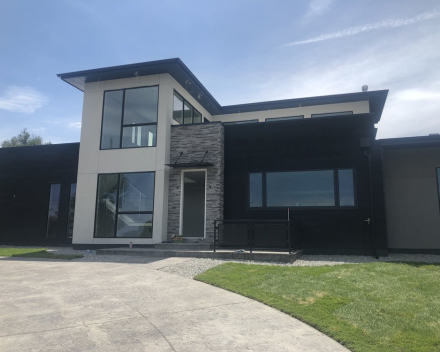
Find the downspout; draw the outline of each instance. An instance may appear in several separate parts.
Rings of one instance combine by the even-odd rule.
[[[377,254],[375,242],[374,218],[374,204],[373,187],[372,168],[371,153],[367,151],[364,152],[368,160],[369,178],[370,210],[370,217],[371,217],[369,225],[371,226],[371,243],[373,254],[373,256],[377,259],[379,259],[379,256]]]

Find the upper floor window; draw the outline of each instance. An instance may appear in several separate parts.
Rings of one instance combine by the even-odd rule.
[[[242,124],[253,123],[257,123],[260,121],[257,119],[254,119],[250,120],[246,120],[234,121],[226,122],[222,123],[225,125],[236,124]]]
[[[324,117],[335,116],[348,115],[352,115],[353,113],[353,111],[344,111],[342,112],[336,112],[328,113],[312,114],[311,117]]]
[[[272,118],[267,118],[266,117],[265,122],[273,122],[284,121],[293,120],[304,119],[304,115],[299,115],[297,116],[282,117]]]
[[[202,123],[202,116],[200,112],[196,110],[193,106],[180,95],[176,92],[174,92],[173,116],[173,119],[180,124],[187,124]]]
[[[158,117],[158,86],[147,87],[124,89],[104,92],[104,100],[101,141],[101,149],[114,149],[140,147],[152,147],[156,146],[157,121]]]

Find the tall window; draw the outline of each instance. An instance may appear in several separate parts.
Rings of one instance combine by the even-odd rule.
[[[156,146],[156,137],[158,110],[158,86],[134,88],[112,91],[106,91],[104,94],[104,101],[101,142],[101,149],[116,149],[123,148],[152,147]]]
[[[251,208],[254,207],[262,207],[263,205],[263,187],[262,174],[260,173],[253,173],[249,175],[249,205]]]
[[[185,124],[202,123],[202,117],[201,113],[197,111],[194,107],[175,91],[174,93],[173,116],[174,120],[180,124]]]
[[[249,174],[249,208],[296,207],[355,207],[354,178],[353,169],[341,169],[337,170],[322,170],[304,171],[253,173]]]
[[[48,214],[47,227],[46,238],[56,238],[59,231],[59,214],[60,196],[61,184],[51,184],[50,191],[49,201]]]
[[[75,209],[76,195],[76,184],[71,184],[70,189],[69,203],[68,214],[68,229],[67,236],[68,238],[72,238],[73,234],[74,216]]]
[[[115,237],[138,238],[152,238],[155,172],[145,172],[143,173],[105,174],[99,175],[98,180],[98,189],[95,230],[95,237]]]

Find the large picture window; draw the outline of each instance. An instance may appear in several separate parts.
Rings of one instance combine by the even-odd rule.
[[[202,123],[202,117],[201,113],[197,111],[194,107],[179,94],[176,92],[174,92],[173,115],[173,119],[180,124],[187,124]]]
[[[301,171],[275,172],[253,173],[249,174],[249,208],[305,207],[355,207],[354,174],[353,169],[332,169],[330,170],[315,170]]]
[[[134,88],[112,91],[106,91],[104,94],[104,100],[101,143],[101,149],[116,149],[123,148],[152,147],[156,146],[156,137],[158,110],[158,86]]]
[[[103,174],[98,176],[98,187],[95,230],[95,237],[114,237],[137,238],[152,238],[155,172],[145,172],[143,173]]]

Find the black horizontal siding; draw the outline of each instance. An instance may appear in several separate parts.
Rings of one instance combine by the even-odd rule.
[[[360,139],[368,137],[374,140],[375,131],[372,115],[352,116],[310,119],[271,123],[260,123],[244,125],[225,125],[225,219],[287,219],[287,209],[252,209],[248,207],[248,173],[252,172],[350,168],[355,168],[356,180],[357,204],[355,208],[300,209],[292,207],[290,214],[291,220],[295,222],[295,245],[310,252],[371,254],[371,235],[370,228],[364,220],[371,217],[370,208],[369,175],[368,160],[360,146]],[[379,208],[377,217],[380,221],[383,217]],[[383,244],[383,239],[377,242]]]
[[[76,183],[78,166],[79,143],[71,143],[67,144],[60,144],[28,147],[0,148],[0,243],[21,243],[70,242],[67,238],[67,217],[71,183]],[[56,239],[46,239],[46,232],[50,190],[50,183],[61,183],[61,188],[59,217],[60,221]]]

